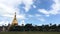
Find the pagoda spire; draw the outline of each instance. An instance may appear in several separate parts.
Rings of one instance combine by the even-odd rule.
[[[18,22],[16,16],[16,11],[14,17],[14,18],[12,22],[12,25],[18,25]]]

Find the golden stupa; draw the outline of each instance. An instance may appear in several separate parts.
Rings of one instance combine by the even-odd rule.
[[[18,25],[18,22],[16,18],[16,11],[14,17],[14,18],[12,22],[12,25]]]

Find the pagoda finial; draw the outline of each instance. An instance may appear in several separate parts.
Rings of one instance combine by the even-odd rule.
[[[15,18],[16,16],[16,11],[15,13]]]
[[[15,14],[16,16],[16,11]]]

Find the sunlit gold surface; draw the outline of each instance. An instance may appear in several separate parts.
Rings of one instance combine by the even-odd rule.
[[[16,18],[16,11],[14,17],[14,18],[12,22],[12,25],[18,25],[18,22]]]

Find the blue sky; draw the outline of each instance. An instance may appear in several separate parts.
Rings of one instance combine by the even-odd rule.
[[[14,14],[16,11],[17,15],[16,13],[17,17],[16,15],[19,25],[24,24],[31,23],[29,24],[33,23],[31,24],[36,25],[48,24],[52,23],[53,24],[60,24],[60,0],[0,0],[0,25],[4,25],[7,24],[8,26],[9,22],[11,24],[14,17]]]

